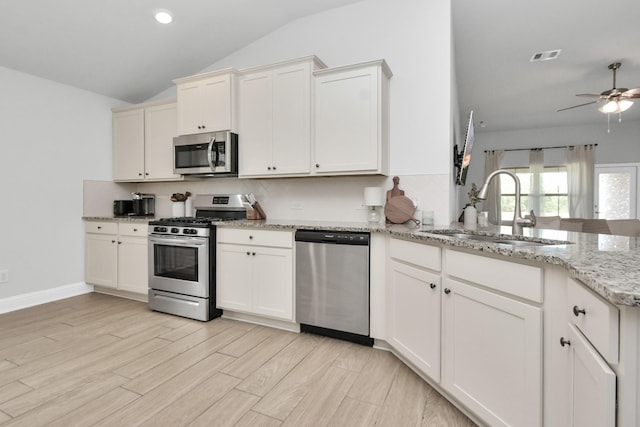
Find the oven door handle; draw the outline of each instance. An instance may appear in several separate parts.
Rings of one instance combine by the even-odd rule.
[[[149,236],[148,239],[149,243],[153,243],[173,245],[178,246],[188,246],[193,247],[206,245],[209,241],[207,239],[193,238],[185,238],[170,236],[164,236],[160,238],[152,236]]]
[[[214,159],[214,153],[213,149],[215,142],[215,135],[213,135],[209,144],[207,152],[207,157],[209,165],[210,166],[212,171],[215,171],[216,168],[215,163],[218,159]]]

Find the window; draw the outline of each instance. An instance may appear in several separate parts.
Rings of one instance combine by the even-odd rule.
[[[530,211],[532,205],[536,216],[554,216],[569,217],[567,178],[566,166],[546,167],[540,176],[540,195],[532,194],[532,190],[534,177],[528,168],[517,168],[507,169],[517,175],[521,183],[521,211],[524,215]],[[502,223],[512,223],[515,207],[515,184],[513,179],[509,176],[502,174],[500,178],[501,192],[501,217]],[[535,199],[539,199],[538,203],[534,206]]]

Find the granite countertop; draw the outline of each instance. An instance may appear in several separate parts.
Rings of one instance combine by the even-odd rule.
[[[522,236],[516,236],[517,239],[558,242],[573,242],[569,244],[557,244],[546,246],[516,246],[452,237],[432,232],[451,230],[464,230],[462,224],[458,223],[422,229],[406,225],[373,224],[365,222],[348,222],[293,220],[248,220],[244,220],[215,222],[217,226],[262,228],[287,230],[306,229],[319,230],[379,232],[406,239],[463,248],[479,252],[495,254],[516,259],[526,260],[559,266],[569,271],[570,275],[582,282],[613,304],[640,307],[640,237],[619,236],[551,230],[525,228]],[[83,220],[146,223],[156,218],[131,216],[121,217],[83,217]],[[511,227],[478,227],[475,233],[479,234],[511,236]]]
[[[154,216],[116,216],[94,217],[90,216],[88,217],[82,217],[83,220],[88,221],[118,222],[148,223],[150,221],[156,219]]]
[[[640,307],[640,238],[633,237],[571,232],[560,230],[524,229],[524,236],[516,236],[516,239],[543,241],[561,244],[542,246],[516,246],[452,237],[431,232],[449,230],[463,230],[462,224],[456,223],[449,225],[433,227],[427,230],[405,225],[393,225],[347,222],[276,220],[269,219],[256,221],[241,220],[215,223],[220,226],[265,228],[290,230],[301,229],[308,229],[342,231],[365,231],[386,233],[393,236],[412,240],[463,248],[485,253],[497,254],[502,256],[560,266],[568,271],[572,277],[578,279],[613,304]],[[511,227],[478,227],[474,233],[511,236]]]

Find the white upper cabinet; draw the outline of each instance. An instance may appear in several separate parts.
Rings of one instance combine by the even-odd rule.
[[[217,71],[174,80],[177,86],[177,98],[178,134],[184,135],[226,130],[236,131],[235,116],[235,97],[236,71],[231,69]]]
[[[176,100],[169,100],[113,109],[112,120],[113,166],[113,175],[114,181],[160,181],[181,180],[181,176],[173,173],[173,137],[177,136],[176,121]]]
[[[326,175],[371,174],[389,174],[389,81],[392,74],[384,60],[360,64],[314,72],[315,80],[315,131],[312,173]]]
[[[113,178],[117,181],[136,181],[144,179],[144,108],[135,108],[124,110],[114,110],[112,117],[113,170]]]
[[[312,71],[324,67],[318,58],[312,56],[269,66],[243,70],[239,79],[239,133],[240,137],[239,154],[239,176],[244,177],[261,177],[307,175],[310,171],[312,80]]]
[[[181,174],[173,174],[173,139],[177,134],[177,111],[175,101],[167,104],[152,106],[145,109],[145,180],[175,180],[182,179]]]

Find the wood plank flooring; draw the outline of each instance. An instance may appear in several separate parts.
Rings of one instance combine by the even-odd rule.
[[[475,425],[390,353],[315,335],[293,333],[226,319],[217,319],[205,323],[150,311],[144,303],[93,293],[0,315],[0,425],[5,426],[279,426],[468,426]]]

